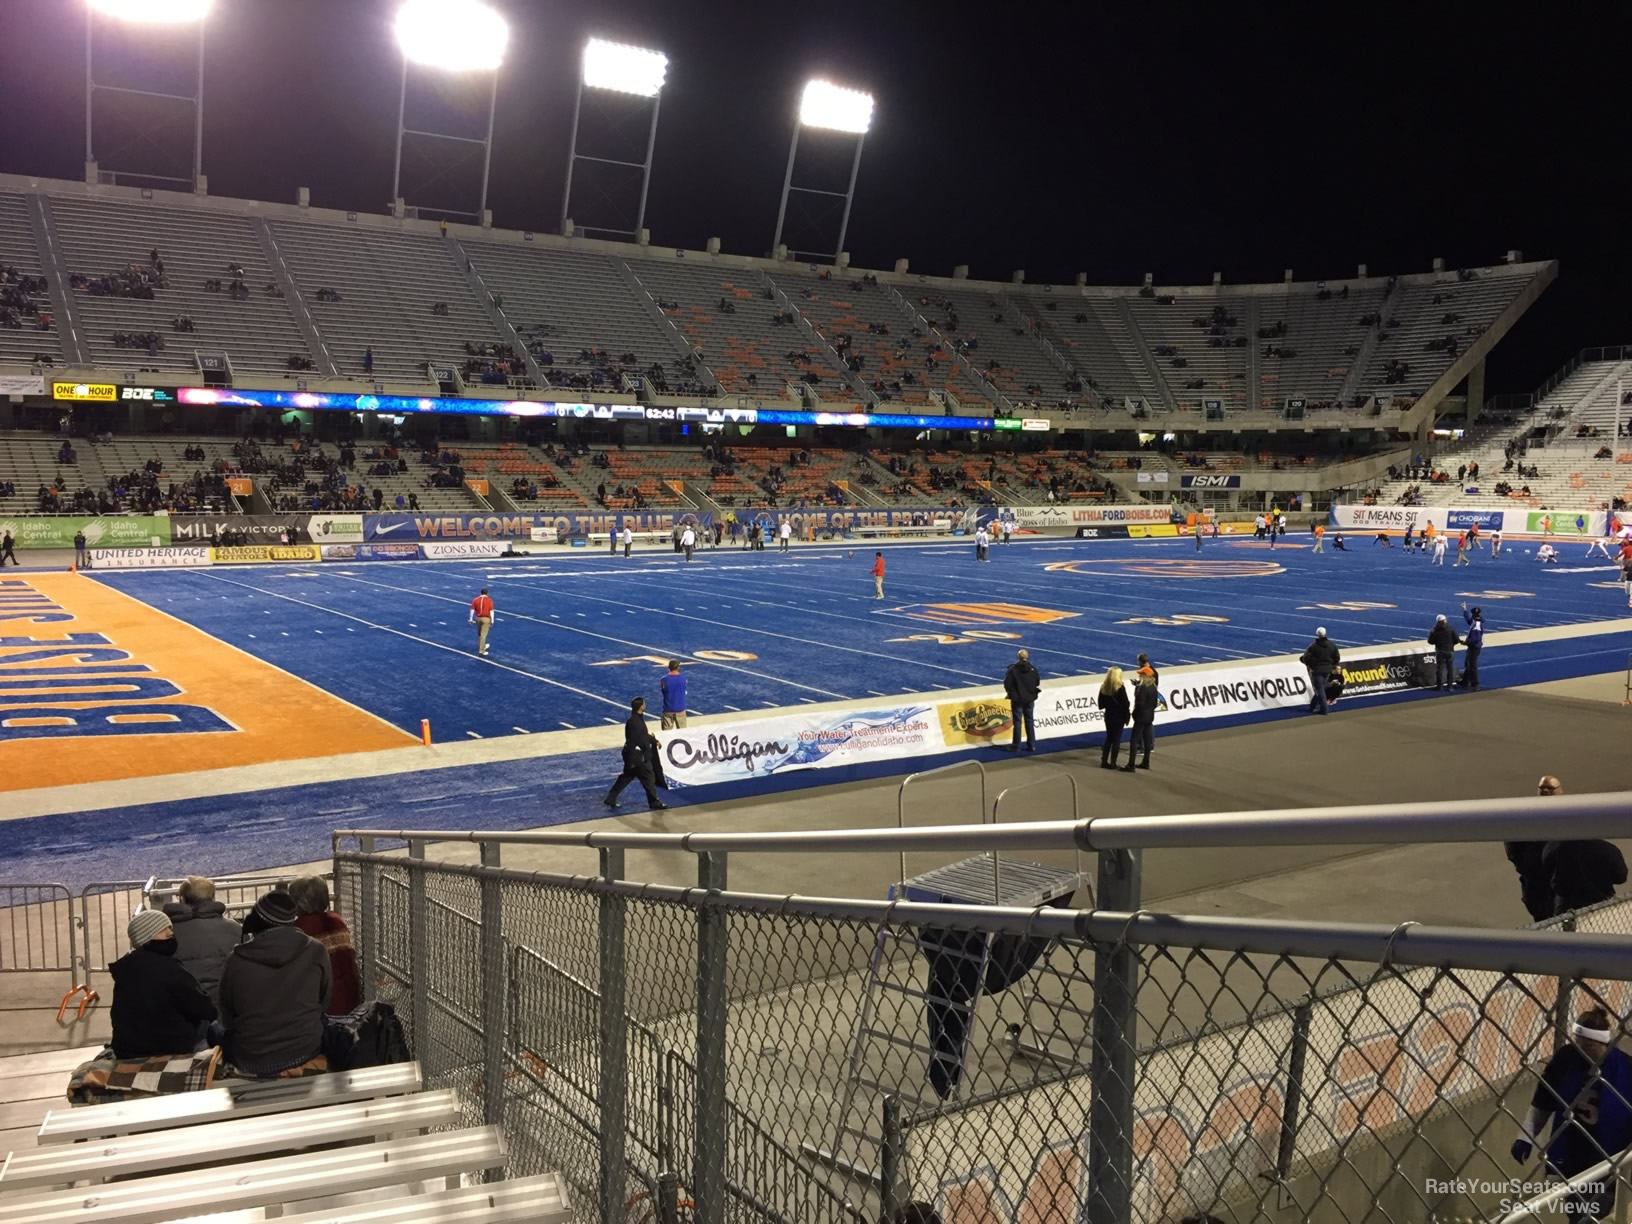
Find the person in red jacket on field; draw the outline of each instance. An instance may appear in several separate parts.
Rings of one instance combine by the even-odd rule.
[[[478,654],[485,657],[488,653],[487,640],[492,625],[495,619],[495,610],[493,601],[489,596],[487,588],[482,588],[478,596],[471,601],[469,621],[477,627],[478,635]]]
[[[871,571],[875,584],[875,599],[883,600],[883,585],[885,573],[885,561],[882,552],[875,552],[875,559]]]

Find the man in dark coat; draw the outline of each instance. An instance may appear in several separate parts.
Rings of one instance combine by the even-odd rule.
[[[1436,669],[1434,690],[1454,689],[1454,657],[1455,647],[1460,644],[1460,637],[1450,625],[1445,614],[1439,614],[1426,642],[1434,647]]]
[[[1522,897],[1534,917],[1538,908],[1543,911],[1537,918],[1553,917],[1613,898],[1617,886],[1626,883],[1629,872],[1621,851],[1612,842],[1596,839],[1508,843],[1508,857],[1520,871]],[[1537,793],[1544,796],[1564,794],[1562,783],[1555,775],[1541,777]],[[1528,877],[1513,849],[1518,846],[1531,871]]]
[[[246,937],[228,959],[220,982],[220,1007],[228,1059],[239,1072],[253,1076],[270,1076],[310,1061],[323,1051],[324,1017],[332,985],[329,953],[321,945],[296,927],[300,911],[287,891],[273,890],[261,898],[243,924]]]
[[[217,1000],[221,974],[228,957],[241,939],[241,925],[226,916],[225,905],[215,900],[214,882],[202,877],[189,875],[178,890],[178,901],[165,904],[162,909],[173,925],[177,962],[190,973],[213,1002]]]
[[[1312,713],[1324,715],[1329,712],[1327,685],[1331,673],[1337,669],[1340,663],[1340,650],[1329,640],[1325,627],[1319,627],[1316,632],[1316,637],[1302,655],[1300,661],[1308,670],[1312,695],[1310,709]]]
[[[203,1026],[216,1017],[216,1008],[192,976],[176,959],[177,946],[171,921],[161,910],[138,910],[126,928],[132,951],[109,966],[114,988],[111,1010],[112,1037],[110,1043],[118,1058],[131,1059],[192,1053],[199,1045]]]
[[[1159,696],[1154,669],[1149,669],[1148,674],[1143,670],[1135,675],[1132,705],[1132,729],[1130,739],[1130,753],[1127,765],[1121,768],[1128,773],[1137,769],[1149,770],[1154,741],[1153,726],[1159,702]],[[1135,760],[1142,751],[1143,756],[1136,766]]]
[[[656,740],[647,727],[644,713],[645,698],[635,697],[631,703],[631,715],[625,724],[625,739],[622,751],[623,770],[603,800],[604,805],[610,808],[617,806],[618,797],[629,783],[639,781],[645,793],[650,810],[664,810],[669,806],[659,798],[656,791],[656,778],[653,762],[656,752]]]
[[[1004,676],[1004,689],[1011,706],[1012,740],[1008,750],[1012,752],[1019,750],[1023,723],[1026,741],[1025,750],[1030,752],[1035,750],[1034,706],[1040,692],[1040,673],[1029,661],[1029,652],[1022,648],[1017,653],[1016,661],[1009,666]]]

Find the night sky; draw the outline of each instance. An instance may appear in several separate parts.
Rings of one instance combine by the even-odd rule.
[[[490,202],[497,226],[553,231],[558,222],[580,44],[589,33],[664,50],[670,56],[647,220],[655,246],[697,248],[716,234],[730,253],[767,253],[800,84],[814,74],[873,92],[877,99],[847,244],[857,266],[887,268],[904,255],[918,272],[945,274],[965,262],[975,277],[1003,279],[1023,267],[1031,281],[1137,284],[1147,270],[1162,284],[1278,280],[1288,265],[1302,278],[1426,270],[1435,255],[1455,265],[1498,262],[1508,248],[1562,260],[1560,279],[1494,354],[1490,391],[1528,391],[1582,347],[1632,342],[1632,83],[1624,51],[1632,41],[1632,6],[1586,4],[1504,11],[1459,5],[1289,5],[846,3],[501,0],[512,34],[499,88]],[[212,194],[285,201],[306,184],[314,205],[379,213],[389,195],[399,74],[388,0],[218,0],[207,49],[204,162]],[[79,0],[0,0],[0,171],[79,179],[83,157],[84,24]],[[112,103],[98,114],[99,160],[141,168],[188,164],[189,121],[135,141],[140,106]],[[423,151],[409,149],[403,176],[409,201],[473,207],[477,162],[438,183]],[[412,79],[409,120],[471,123],[485,105],[424,75]],[[163,71],[114,38],[98,39],[99,79],[163,87]],[[594,115],[600,152],[644,143],[640,116]],[[630,185],[585,181],[574,219],[632,200]],[[830,245],[837,219],[789,211],[792,237]],[[846,148],[812,148],[807,180],[847,169]]]

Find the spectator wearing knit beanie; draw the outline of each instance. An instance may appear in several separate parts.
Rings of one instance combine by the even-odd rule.
[[[128,923],[127,934],[132,951],[112,964],[113,998],[111,1007],[112,1037],[110,1044],[119,1059],[133,1059],[190,1053],[199,1047],[204,1026],[217,1015],[207,995],[174,955],[176,948],[171,920],[162,911],[145,909],[137,912]]]
[[[300,911],[287,891],[275,890],[263,896],[242,923],[246,939],[232,953],[223,969],[220,987],[220,1005],[228,1059],[239,1072],[253,1076],[271,1076],[315,1058],[322,1050],[325,1012],[331,992],[332,979],[327,950],[296,927]]]

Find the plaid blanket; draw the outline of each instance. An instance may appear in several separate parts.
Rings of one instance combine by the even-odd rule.
[[[72,1072],[67,1091],[67,1099],[77,1106],[119,1101],[205,1089],[209,1087],[217,1075],[222,1052],[217,1046],[199,1052],[121,1061],[107,1049],[96,1059],[81,1065]]]
[[[308,1076],[328,1073],[330,1069],[329,1062],[325,1055],[319,1054],[304,1062],[277,1072],[257,1076],[242,1072],[228,1063],[222,1062],[215,1078],[233,1078],[267,1080],[294,1079]]]

